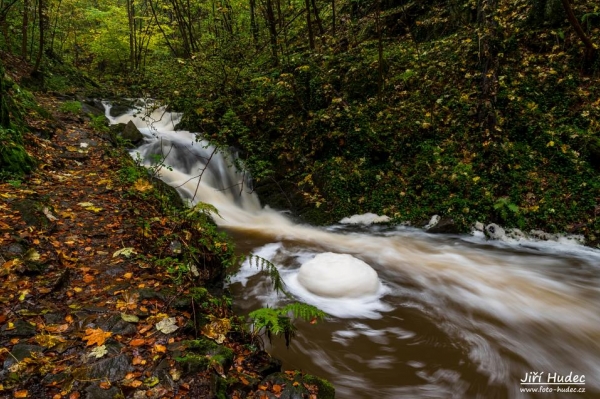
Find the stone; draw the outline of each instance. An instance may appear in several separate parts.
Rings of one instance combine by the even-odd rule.
[[[129,358],[126,354],[120,354],[120,355],[100,360],[99,361],[89,365],[87,369],[87,379],[101,379],[113,382],[123,379],[127,373],[133,369]]]
[[[46,349],[41,346],[25,344],[17,344],[13,346],[10,352],[13,356],[7,356],[4,361],[3,365],[4,369],[7,369],[18,361],[21,361],[26,358],[31,356],[32,352],[42,352]]]
[[[439,222],[441,218],[439,215],[433,215],[428,223],[423,227],[425,230],[429,230]]]
[[[433,234],[459,234],[460,230],[452,218],[441,218],[435,225],[426,230],[427,232]]]
[[[4,325],[0,331],[0,336],[15,337],[28,337],[36,335],[36,328],[32,325],[26,321],[21,319],[19,319],[14,322],[14,328],[9,329],[7,324]]]
[[[474,226],[474,228],[475,230],[483,232],[485,227],[483,223],[480,222],[476,222]]]
[[[500,239],[504,237],[505,235],[505,231],[503,228],[498,225],[494,223],[493,223],[486,226],[485,231],[488,237],[492,239]]]
[[[129,121],[126,125],[121,135],[122,138],[129,141],[132,145],[136,146],[142,142],[144,138],[142,134],[133,122],[134,121]]]
[[[88,386],[85,391],[87,392],[86,399],[113,399],[120,394],[120,389],[115,386],[112,386],[108,389],[103,389],[96,383]]]

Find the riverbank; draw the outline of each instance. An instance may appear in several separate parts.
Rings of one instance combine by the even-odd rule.
[[[280,363],[261,350],[256,335],[248,333],[246,321],[231,312],[231,301],[222,288],[226,268],[234,263],[233,246],[203,212],[197,214],[177,206],[177,194],[136,166],[123,147],[115,147],[108,133],[90,116],[70,103],[36,92],[36,101],[53,116],[47,119],[35,118],[27,120],[31,131],[48,130],[48,139],[32,133],[25,134],[25,148],[37,162],[37,168],[28,177],[12,179],[0,185],[0,255],[2,288],[0,294],[0,358],[2,362],[0,397],[59,398],[130,398],[279,397],[282,393],[293,392],[303,397],[333,397],[332,388],[325,382],[297,371],[280,372]]]

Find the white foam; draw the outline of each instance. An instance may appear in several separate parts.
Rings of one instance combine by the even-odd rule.
[[[380,282],[376,272],[371,266],[357,258],[347,254],[338,254],[329,252],[320,254],[302,265],[297,277],[300,284],[313,294],[330,298],[353,298],[365,296],[371,296],[377,293],[380,289]]]
[[[355,215],[348,217],[343,218],[339,223],[344,224],[355,224],[368,225],[380,223],[388,223],[391,219],[387,216],[383,215],[379,215],[372,213],[364,213],[366,214]]]

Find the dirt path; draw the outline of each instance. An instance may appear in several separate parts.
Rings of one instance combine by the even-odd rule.
[[[191,231],[193,226],[172,218],[164,209],[165,196],[151,194],[159,188],[123,157],[124,152],[112,146],[106,134],[90,129],[88,117],[58,111],[59,103],[52,97],[39,97],[38,101],[55,115],[59,126],[51,141],[28,135],[28,149],[39,161],[37,170],[26,180],[0,183],[0,397],[57,398],[186,398],[223,397],[244,398],[278,397],[293,393],[298,397],[316,397],[317,388],[296,372],[278,373],[280,364],[252,346],[238,319],[231,313],[226,299],[210,293],[196,280],[196,284],[176,284],[159,260],[177,259],[181,246],[189,245],[199,233]],[[219,257],[208,245],[200,254],[213,265]],[[50,121],[28,121],[34,128]]]

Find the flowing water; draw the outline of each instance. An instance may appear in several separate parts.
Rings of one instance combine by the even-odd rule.
[[[298,224],[282,213],[260,206],[259,200],[250,190],[248,178],[231,167],[232,157],[221,154],[189,132],[173,131],[180,116],[159,108],[147,117],[135,116],[134,111],[110,120],[115,123],[133,120],[147,139],[135,152],[148,164],[159,153],[170,167],[160,169],[161,178],[178,189],[183,198],[214,204],[222,217],[214,220],[233,236],[240,251],[254,252],[277,265],[289,291],[299,300],[318,306],[330,316],[315,326],[300,322],[298,334],[288,350],[282,340],[273,339],[269,351],[284,361],[284,367],[301,369],[328,379],[335,385],[337,398],[505,398],[538,397],[600,398],[600,252],[582,246],[571,240],[537,241],[532,239],[508,240],[486,240],[481,233],[463,236],[431,235],[410,227],[390,227],[340,224],[324,228]],[[290,300],[274,294],[268,277],[251,264],[245,263],[229,283],[240,312],[248,312],[259,307],[280,305]],[[525,392],[540,387],[555,391],[536,394]],[[561,377],[570,375],[579,378],[564,385]],[[324,253],[345,254],[353,256],[337,257]],[[565,393],[569,387],[580,392]]]

